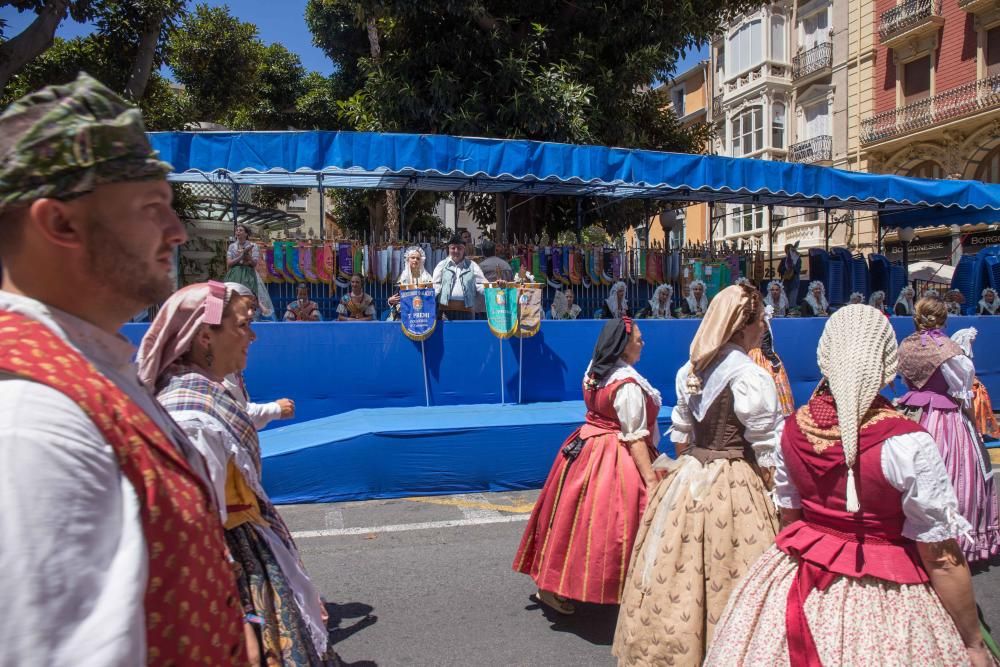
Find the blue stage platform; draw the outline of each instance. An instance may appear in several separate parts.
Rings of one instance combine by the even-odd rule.
[[[287,503],[524,488],[540,485],[564,437],[582,420],[581,380],[603,321],[544,321],[537,336],[523,340],[494,338],[485,322],[444,322],[422,346],[404,337],[396,323],[256,323],[257,341],[252,347],[246,377],[253,400],[262,401],[287,396],[297,401],[296,421],[277,423],[261,435],[265,454],[264,482],[276,501]],[[656,321],[640,321],[646,343],[638,369],[663,393],[664,423],[674,402],[674,376],[686,359],[698,320]],[[773,326],[777,350],[785,363],[797,403],[805,401],[819,379],[815,350],[825,318],[778,319]],[[1000,317],[950,317],[947,332],[974,325],[979,331],[974,357],[979,376],[994,398],[1000,394]],[[914,330],[911,318],[890,319],[900,340]],[[136,343],[148,325],[127,325],[122,332]],[[426,363],[431,408],[425,408],[424,359]],[[522,405],[501,405],[501,384],[505,402],[517,402],[520,387]],[[902,393],[901,381],[887,393]]]
[[[323,502],[473,492],[529,489],[541,486],[565,438],[581,422],[585,409],[582,401],[520,405],[469,405],[444,407],[364,409],[274,429],[262,435],[266,489],[275,503]],[[669,406],[661,413],[660,428],[666,434],[670,412]],[[668,438],[664,438],[660,447],[672,453]]]

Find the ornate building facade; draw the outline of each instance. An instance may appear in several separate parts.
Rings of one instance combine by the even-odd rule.
[[[870,171],[920,177],[971,179],[1000,184],[1000,6],[993,0],[909,0],[897,5],[894,0],[875,0],[878,43],[875,54],[874,111],[862,120],[862,146]],[[962,240],[972,229],[920,231],[920,239],[929,240],[951,237],[950,251],[940,252],[936,260],[956,259],[962,251]],[[896,243],[893,234],[885,238],[890,257]]]

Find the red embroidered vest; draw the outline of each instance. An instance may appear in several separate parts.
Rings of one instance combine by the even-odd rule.
[[[0,310],[0,371],[48,386],[77,403],[112,447],[123,474],[135,488],[148,555],[148,576],[145,595],[147,662],[151,665],[218,665],[245,664],[242,613],[218,515],[206,486],[155,423],[122,391],[46,326],[19,314]]]
[[[616,433],[621,430],[621,425],[614,407],[614,397],[620,387],[627,383],[639,384],[633,379],[627,378],[610,384],[596,390],[589,390],[585,387],[583,392],[585,404],[588,409],[585,423],[580,430],[580,437],[586,439],[599,435],[612,432]],[[647,428],[651,434],[656,424],[659,408],[650,396],[643,392],[646,402],[646,410]]]

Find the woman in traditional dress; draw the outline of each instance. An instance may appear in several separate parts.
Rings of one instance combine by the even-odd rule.
[[[899,372],[910,390],[897,401],[900,408],[929,432],[936,442],[958,496],[958,509],[974,528],[969,536],[963,536],[959,542],[969,562],[988,559],[1000,553],[1000,511],[990,461],[971,417],[975,368],[960,346],[943,332],[947,317],[946,307],[940,298],[924,298],[917,303],[914,318],[917,331],[903,340],[899,347]]]
[[[772,546],[752,567],[732,595],[718,626],[705,663],[712,666],[751,665],[799,666],[872,665],[899,667],[914,665],[986,665],[992,663],[981,639],[969,569],[954,539],[970,527],[957,511],[955,495],[932,437],[896,411],[878,392],[897,375],[897,345],[889,321],[867,306],[853,304],[838,311],[827,321],[818,349],[818,363],[824,378],[808,404],[786,422],[780,449],[775,454],[775,492],[785,526]]]
[[[673,290],[671,285],[665,283],[660,285],[655,289],[651,299],[648,301],[648,305],[639,315],[640,318],[647,319],[673,319],[673,315],[671,311]]]
[[[750,350],[748,354],[753,361],[770,375],[775,382],[781,413],[786,417],[794,413],[794,399],[786,371],[780,358],[774,348],[773,337],[773,332],[771,328],[772,312],[772,307],[768,305],[765,309],[765,319],[767,323],[767,328],[762,337],[760,345]]]
[[[997,291],[990,287],[986,287],[981,294],[982,299],[978,302],[977,315],[996,315],[1000,309],[1000,299],[997,298]]]
[[[914,312],[914,302],[915,292],[912,287],[906,286],[901,290],[893,307],[893,314],[896,316],[913,316]]]
[[[824,317],[829,315],[830,311],[829,303],[825,295],[825,287],[823,283],[817,280],[809,283],[806,296],[800,305],[800,312],[803,317]]]
[[[886,295],[884,291],[880,290],[876,290],[871,295],[869,299],[869,305],[886,315],[889,314],[885,301]]]
[[[746,285],[733,285],[715,296],[692,342],[690,361],[679,370],[676,379],[677,404],[672,413],[672,437],[680,455],[676,462],[662,456],[654,467],[669,471],[652,492],[637,535],[617,623],[613,651],[620,665],[699,665],[732,589],[755,559],[771,544],[779,523],[760,467],[772,465],[772,450],[777,446],[782,420],[773,379],[750,359],[746,352],[758,346],[766,327],[760,292]]]
[[[261,260],[260,248],[250,240],[251,234],[250,227],[242,223],[236,225],[235,234],[236,240],[228,246],[226,258],[227,262],[227,271],[224,278],[225,282],[235,282],[246,286],[255,296],[257,300],[257,309],[263,317],[270,318],[274,313],[273,305],[268,292],[266,284],[260,276],[258,272]]]
[[[949,315],[955,315],[957,316],[962,314],[962,306],[965,301],[964,296],[960,290],[954,289],[950,289],[945,293],[944,300],[948,310]]]
[[[343,296],[337,308],[338,321],[369,321],[375,318],[375,309],[372,297],[364,291],[364,280],[360,275],[356,274],[351,277],[350,291]]]
[[[692,317],[699,318],[704,316],[709,306],[709,301],[706,294],[706,286],[704,282],[696,279],[691,282],[688,286],[688,291],[687,295],[681,302],[682,315],[686,317]]]
[[[288,304],[283,319],[287,322],[302,322],[319,321],[322,319],[319,307],[317,303],[309,298],[309,290],[306,284],[297,285],[296,300]]]
[[[407,249],[404,254],[405,264],[397,280],[397,286],[412,285],[432,285],[432,275],[425,269],[426,257],[425,252],[420,246],[414,245]],[[390,319],[398,320],[400,316],[399,311],[400,295],[398,292],[389,297],[387,301],[391,308]]]
[[[603,309],[603,319],[619,319],[630,316],[628,301],[626,294],[626,284],[622,281],[618,281],[612,287],[605,301],[605,305]]]
[[[990,397],[987,390],[977,376],[973,381],[972,391],[973,395],[972,402],[973,421],[979,434],[984,438],[1000,439],[1000,426],[994,413]],[[951,337],[962,349],[964,354],[971,360],[973,359],[973,344],[978,334],[977,328],[969,327],[955,332]]]
[[[657,417],[661,402],[660,394],[632,367],[639,359],[644,342],[638,325],[628,318],[606,322],[595,346],[593,357],[583,379],[583,395],[588,410],[585,423],[568,437],[556,459],[530,517],[513,563],[513,570],[530,575],[538,586],[537,600],[564,615],[576,611],[570,600],[602,604],[619,604],[628,560],[647,497],[647,490],[657,479],[651,465],[659,438]]]
[[[767,293],[764,298],[765,306],[771,306],[774,310],[774,317],[786,317],[788,313],[789,303],[781,282],[777,280],[773,280],[768,284]]]
[[[151,389],[205,459],[228,546],[237,568],[237,582],[246,615],[245,619],[252,664],[308,666],[339,664],[328,640],[325,609],[319,593],[307,575],[289,531],[262,487],[260,443],[251,417],[225,387],[224,378],[245,369],[248,347],[255,337],[249,326],[253,316],[251,300],[238,294],[238,289],[218,283],[204,283],[188,286],[173,294],[164,304],[141,343],[138,356],[140,380]]]
[[[865,303],[865,298],[863,294],[859,292],[854,292],[849,296],[849,301],[847,305],[856,305]]]
[[[580,306],[574,303],[575,297],[571,288],[567,288],[556,292],[550,311],[551,319],[560,320],[577,320],[581,312]]]

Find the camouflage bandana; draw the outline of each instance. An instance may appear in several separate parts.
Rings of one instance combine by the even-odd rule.
[[[140,110],[130,105],[94,78],[82,72],[75,81],[66,85],[50,86],[30,94],[11,104],[0,117],[0,211],[41,198],[66,199],[85,194],[102,184],[161,179],[173,168],[158,159],[146,136]]]

